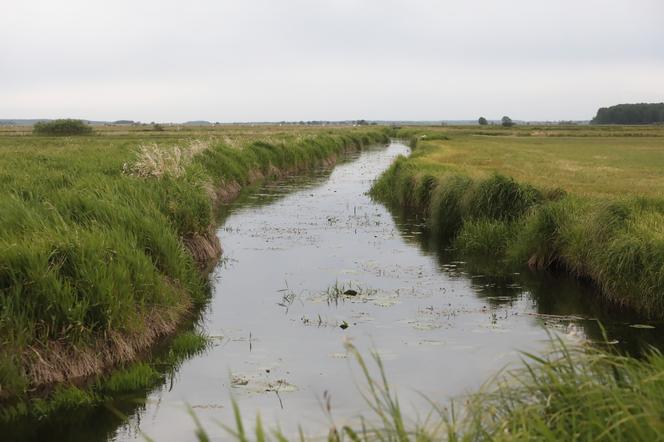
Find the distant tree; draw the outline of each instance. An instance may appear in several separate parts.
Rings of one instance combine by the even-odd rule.
[[[510,117],[506,116],[503,116],[501,120],[501,123],[503,127],[511,127],[515,125],[515,124]]]
[[[152,126],[153,130],[158,131],[163,131],[165,130],[163,126],[164,125],[162,125],[158,123],[152,123]]]
[[[73,119],[57,119],[57,120],[41,122],[36,123],[33,127],[33,133],[37,135],[67,136],[80,135],[87,135],[93,132],[93,128],[81,120]]]
[[[488,125],[488,122],[486,118],[484,117],[480,117],[478,120],[478,124],[484,126],[484,125]]]

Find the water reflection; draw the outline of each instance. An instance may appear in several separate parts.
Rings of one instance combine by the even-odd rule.
[[[545,326],[558,329],[569,329],[571,324],[581,328],[588,339],[602,345],[608,343],[615,350],[637,357],[654,349],[664,349],[664,335],[659,331],[664,324],[661,320],[644,322],[635,312],[609,305],[603,301],[597,288],[587,281],[582,281],[561,271],[533,271],[526,266],[513,267],[494,260],[483,260],[478,257],[463,257],[447,246],[428,229],[427,224],[413,212],[396,207],[388,207],[405,241],[417,245],[429,255],[436,257],[441,270],[451,276],[468,278],[475,293],[489,305],[496,306],[504,304],[511,305],[517,300],[526,299],[532,304],[532,314],[539,317]]]

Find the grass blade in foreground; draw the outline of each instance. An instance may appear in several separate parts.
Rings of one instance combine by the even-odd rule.
[[[391,391],[384,367],[379,357],[373,353],[374,370],[352,344],[347,344],[347,349],[353,356],[361,369],[367,392],[364,396],[373,415],[359,418],[360,428],[337,427],[332,420],[327,437],[315,437],[310,440],[345,441],[489,441],[538,440],[555,441],[568,440],[649,441],[664,440],[664,356],[654,350],[641,361],[587,346],[571,346],[559,338],[551,336],[552,350],[542,357],[525,354],[522,366],[496,375],[478,392],[456,402],[451,402],[449,408],[442,408],[430,400],[432,410],[425,420],[412,422],[404,417],[396,395]],[[237,404],[234,405],[238,429],[226,429],[238,441],[248,441]],[[270,440],[263,428],[261,421],[257,420],[256,434],[263,440]],[[274,440],[291,440],[280,431],[273,431]]]

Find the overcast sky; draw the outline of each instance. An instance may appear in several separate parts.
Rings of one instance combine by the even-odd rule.
[[[0,118],[44,118],[73,117],[104,120],[181,121],[200,119],[225,122],[246,121],[373,119],[476,119],[480,114],[495,120],[503,115],[530,120],[590,119],[598,107],[625,102],[664,102],[664,0],[291,0],[113,0],[23,0],[4,3],[0,16]]]

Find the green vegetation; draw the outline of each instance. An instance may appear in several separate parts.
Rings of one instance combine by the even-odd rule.
[[[664,103],[640,103],[638,104],[621,104],[608,107],[600,108],[592,121],[593,124],[641,124],[664,123]]]
[[[570,348],[559,340],[551,353],[543,357],[527,354],[523,367],[492,379],[482,391],[469,399],[460,419],[452,418],[447,420],[455,423],[453,440],[591,440],[640,441],[661,440],[664,429],[664,422],[661,417],[664,410],[664,356],[655,351],[641,360],[605,352],[592,347]]]
[[[214,230],[214,206],[235,196],[242,186],[331,160],[345,151],[388,139],[386,129],[239,127],[208,129],[175,127],[157,132],[145,127],[97,128],[95,136],[66,138],[17,136],[9,128],[0,139],[0,287],[0,399],[5,403],[24,403],[35,393],[57,384],[73,395],[66,386],[70,380],[94,377],[109,368],[133,362],[139,353],[175,332],[186,317],[190,317],[207,301],[206,270],[219,256],[220,249]],[[173,351],[179,352],[196,342],[175,342]],[[143,368],[135,377],[150,380],[150,374]],[[126,383],[121,379],[115,379],[113,385]]]
[[[92,127],[81,120],[71,119],[60,119],[46,122],[39,122],[34,125],[33,132],[35,135],[56,136],[90,135],[93,131]]]
[[[443,130],[428,129],[415,136],[412,129],[402,130],[401,136],[411,136],[418,144],[411,158],[400,158],[376,183],[372,191],[376,197],[414,210],[427,219],[432,229],[443,244],[452,244],[463,254],[489,256],[508,265],[529,264],[531,268],[562,268],[599,286],[605,299],[618,306],[628,306],[646,316],[664,318],[664,141],[659,137],[664,131],[660,129],[655,137],[634,137],[632,128],[623,128],[612,137],[590,137],[584,128],[581,137],[548,136],[547,131],[525,128],[493,131],[492,136]],[[553,133],[564,129],[552,128]]]

